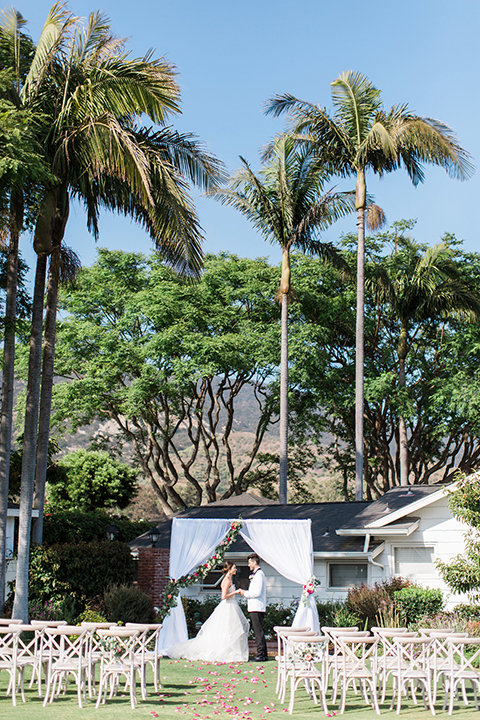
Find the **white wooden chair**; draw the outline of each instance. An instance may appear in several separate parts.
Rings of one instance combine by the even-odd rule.
[[[114,622],[84,622],[81,623],[81,627],[86,629],[86,654],[88,661],[88,670],[87,674],[88,692],[89,698],[92,699],[96,693],[96,665],[100,662],[101,658],[104,653],[100,643],[100,639],[97,633],[97,629],[109,629],[118,626]]]
[[[380,714],[377,695],[377,651],[378,639],[371,636],[365,636],[361,633],[345,636],[341,635],[337,637],[341,659],[338,675],[338,680],[341,685],[341,696],[339,709],[340,715],[345,713],[346,697],[349,686],[355,687],[355,682],[359,682],[365,702],[368,703],[368,691],[370,691],[370,702],[376,713]]]
[[[13,707],[17,705],[17,696],[18,688],[20,685],[22,701],[25,702],[24,688],[24,677],[25,665],[18,662],[18,646],[21,629],[20,625],[7,627],[5,626],[0,626],[0,670],[5,670],[9,676],[9,681],[6,693],[7,695],[11,694]]]
[[[474,692],[474,698],[476,710],[479,710],[478,698],[477,694],[480,687],[480,638],[475,638],[469,637],[465,638],[451,637],[447,641],[449,652],[449,670],[444,675],[446,682],[446,699],[448,696],[448,712],[450,716],[453,712],[453,707],[455,694],[459,684],[464,687],[466,682],[470,682]]]
[[[411,638],[404,635],[394,638],[397,655],[397,665],[391,672],[393,682],[391,710],[395,705],[396,698],[396,713],[400,714],[402,699],[402,693],[407,687],[410,682],[413,700],[416,705],[415,685],[422,687],[422,692],[424,707],[427,708],[427,700],[432,715],[435,715],[432,692],[432,653],[434,649],[433,639],[426,637],[417,637]]]
[[[280,702],[283,703],[285,702],[288,674],[291,664],[294,662],[292,653],[290,652],[289,639],[290,637],[306,639],[318,636],[317,632],[309,630],[303,631],[292,630],[289,633],[280,633],[281,647],[281,663],[278,667],[279,673],[279,689],[278,693]]]
[[[277,677],[276,694],[278,695],[280,691],[281,679],[283,675],[285,660],[282,653],[282,643],[281,638],[282,636],[293,632],[297,632],[299,633],[312,630],[308,627],[300,627],[293,629],[292,626],[274,626],[273,630],[276,634],[277,638],[277,653],[275,657],[277,664]]]
[[[433,641],[432,664],[432,701],[435,706],[439,682],[442,682],[445,693],[444,709],[446,708],[447,700],[446,679],[449,675],[451,666],[451,662],[449,648],[449,639],[465,638],[468,637],[468,633],[456,633],[452,631],[448,631],[431,630],[428,635]],[[461,682],[461,686],[464,702],[468,706],[468,701],[465,686],[465,682]]]
[[[105,653],[101,659],[100,674],[96,707],[105,703],[108,688],[110,689],[109,700],[117,693],[120,679],[124,678],[130,693],[130,703],[133,710],[137,704],[136,689],[137,672],[141,677],[141,668],[135,658],[135,653],[137,646],[137,641],[140,631],[134,628],[122,628],[118,627],[110,629],[98,629],[98,634],[105,642]],[[145,699],[144,690],[142,686],[142,698]]]
[[[317,691],[319,695],[324,713],[328,715],[328,709],[326,699],[325,672],[325,648],[328,641],[327,636],[313,635],[307,636],[300,634],[285,636],[286,650],[290,660],[288,664],[285,686],[290,679],[290,695],[288,711],[292,715],[295,701],[295,695],[300,683],[304,684],[305,688],[315,704],[318,704]]]
[[[412,638],[418,637],[418,633],[414,632],[410,632],[405,628],[380,628],[376,627],[371,629],[374,635],[379,641],[379,646],[377,654],[378,658],[378,679],[382,687],[382,691],[380,703],[385,702],[387,683],[392,671],[397,668],[397,650],[394,638],[399,636]]]
[[[126,623],[127,628],[139,629],[140,633],[137,640],[137,646],[135,654],[136,660],[140,665],[142,669],[142,686],[146,695],[146,671],[147,665],[151,666],[153,672],[154,682],[154,690],[157,694],[161,688],[160,673],[160,660],[161,656],[158,653],[158,636],[163,624],[159,623],[144,624],[136,623]]]
[[[326,664],[327,686],[329,683],[330,674],[332,674],[332,702],[335,703],[337,698],[338,686],[340,669],[343,658],[343,652],[339,643],[339,639],[346,636],[365,637],[371,636],[369,630],[361,631],[355,628],[348,630],[341,628],[330,628],[327,635],[330,639],[331,644],[333,648],[333,652],[328,654],[326,660]],[[355,681],[352,686],[356,695],[357,689]]]
[[[43,705],[46,706],[48,702],[52,703],[54,698],[59,696],[63,684],[65,695],[70,675],[74,678],[77,689],[78,706],[82,708],[82,699],[86,700],[86,678],[88,670],[88,659],[86,655],[86,627],[62,625],[55,628],[49,627],[45,628],[45,637],[48,642],[48,660],[47,683]]]

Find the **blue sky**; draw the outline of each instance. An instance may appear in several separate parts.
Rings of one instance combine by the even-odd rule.
[[[406,102],[414,113],[442,120],[456,131],[461,143],[472,155],[477,166],[480,162],[479,115],[480,96],[478,36],[480,28],[480,3],[476,0],[404,0],[400,3],[389,0],[289,0],[168,0],[137,0],[133,2],[106,0],[72,0],[68,5],[75,14],[83,16],[99,8],[109,16],[115,35],[126,37],[133,56],[141,56],[151,47],[176,65],[182,93],[183,114],[172,121],[177,129],[196,133],[231,171],[238,167],[240,154],[258,170],[258,149],[282,128],[285,121],[264,116],[263,103],[274,94],[288,92],[302,99],[330,107],[330,83],[343,71],[351,69],[364,73],[381,90],[385,107]],[[476,209],[480,201],[480,169],[467,183],[450,179],[442,169],[429,167],[425,183],[415,189],[402,169],[380,180],[367,178],[368,188],[391,222],[404,218],[417,218],[416,239],[427,244],[437,243],[443,232],[454,232],[468,251],[480,250]],[[254,229],[234,210],[194,194],[209,253],[225,250],[252,257],[269,255],[274,262],[280,261],[278,250],[265,243]],[[102,217],[99,246],[149,251],[150,242],[146,234],[126,219],[107,214]],[[96,243],[87,232],[82,207],[73,207],[65,241],[79,253],[84,265],[93,263]],[[43,0],[15,0],[15,6],[28,21],[31,36],[36,41],[51,3]],[[353,215],[332,227],[323,238],[335,241],[342,232],[356,231]],[[30,236],[23,237],[22,251],[28,263],[34,265]],[[352,188],[353,181],[342,181],[342,189]]]

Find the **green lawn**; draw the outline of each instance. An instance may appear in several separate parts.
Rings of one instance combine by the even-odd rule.
[[[78,708],[74,684],[70,684],[69,691],[44,709],[34,689],[26,691],[27,701],[24,705],[20,699],[16,708],[12,707],[11,699],[4,696],[8,676],[3,672],[0,676],[0,713],[2,720],[32,720],[32,713],[40,713],[43,720],[78,720],[91,717],[120,720],[157,718],[165,720],[227,720],[232,717],[247,720],[273,720],[274,714],[289,717],[285,706],[279,705],[275,696],[276,664],[271,661],[265,664],[251,663],[224,665],[163,659],[161,673],[163,687],[157,696],[153,691],[153,681],[148,685],[149,697],[147,701],[140,701],[136,709],[131,709],[128,696],[118,696],[96,710],[92,701],[82,709]],[[324,718],[322,710],[311,702],[302,688],[297,694],[293,718]],[[344,717],[362,720],[372,720],[378,716],[357,697],[350,692]],[[404,700],[401,717],[413,720],[431,717],[430,712],[423,709],[423,704],[416,706],[409,700]],[[478,715],[473,704],[466,708],[460,703],[455,705],[454,720],[468,720]],[[388,710],[389,702],[381,707],[382,716],[396,718],[395,712]],[[443,699],[437,701],[437,715],[448,719],[448,714],[440,709]],[[338,708],[330,705],[330,713]]]

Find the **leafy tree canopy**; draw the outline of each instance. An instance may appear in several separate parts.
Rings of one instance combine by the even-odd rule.
[[[55,385],[56,421],[68,418],[74,429],[96,418],[114,421],[121,439],[130,441],[145,477],[149,480],[165,513],[191,502],[199,505],[205,492],[208,502],[245,491],[246,479],[264,435],[276,411],[276,401],[269,388],[279,363],[279,309],[273,301],[280,274],[265,261],[242,259],[226,254],[206,257],[205,271],[199,284],[186,283],[162,264],[161,257],[100,250],[96,264],[82,271],[75,288],[64,292],[62,303],[69,316],[59,327],[56,372],[70,381]],[[234,411],[243,390],[253,395],[254,432],[237,455],[231,443],[235,420]]]
[[[68,454],[58,462],[53,482],[49,484],[48,491],[52,504],[62,508],[77,508],[81,510],[88,511],[113,507],[125,508],[136,494],[138,472],[119,460],[111,457],[110,453],[103,451],[90,451],[80,449]]]
[[[412,223],[401,223],[388,232],[367,239],[365,338],[365,480],[369,497],[377,497],[400,483],[399,418],[402,414],[407,424],[411,483],[426,483],[452,479],[457,468],[467,471],[480,466],[479,348],[480,328],[478,323],[469,323],[463,318],[444,312],[412,314],[408,327],[408,353],[405,358],[405,386],[398,381],[398,350],[403,314],[391,294],[378,292],[381,278],[403,278],[407,286],[419,257],[427,249],[408,236]],[[323,448],[328,465],[340,472],[346,497],[355,466],[354,424],[355,386],[355,286],[318,261],[298,256],[295,271],[298,302],[293,306],[291,348],[295,409],[294,434],[301,439],[310,436]],[[463,252],[453,236],[445,235],[442,240],[443,251],[456,271],[456,283],[474,294],[479,287],[480,255]],[[356,236],[347,235],[343,242],[345,259],[354,267],[356,259]]]

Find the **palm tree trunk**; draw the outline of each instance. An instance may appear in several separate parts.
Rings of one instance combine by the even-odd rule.
[[[408,444],[405,419],[401,413],[399,419],[400,480],[400,486],[408,486],[409,467],[408,452]],[[405,367],[405,361],[408,350],[407,342],[408,334],[408,328],[403,320],[398,345],[399,368],[398,381],[398,388],[405,388],[406,384]]]
[[[31,522],[34,484],[40,386],[42,349],[43,313],[45,282],[47,262],[47,254],[43,253],[37,256],[37,260],[33,304],[27,389],[24,431],[20,504],[17,571],[16,578],[13,617],[21,619],[28,623],[28,576]]]
[[[355,498],[358,502],[363,499],[363,470],[364,436],[363,418],[364,414],[364,294],[365,272],[365,215],[366,191],[365,174],[363,168],[357,171],[356,198],[358,238],[357,245],[357,297],[356,320],[356,351],[355,374],[355,453],[356,457]]]
[[[279,455],[280,459],[279,484],[279,501],[282,505],[287,503],[288,459],[288,297],[290,289],[290,273],[289,250],[284,247],[282,257],[282,276],[280,289],[281,299],[281,355],[280,378],[280,451]]]
[[[35,488],[33,505],[39,512],[38,517],[33,519],[32,542],[42,544],[43,540],[43,518],[45,499],[46,474],[48,463],[48,453],[54,368],[57,308],[60,264],[60,247],[58,244],[52,253],[50,266],[46,304],[41,387],[40,406],[37,443],[35,481]]]
[[[9,231],[10,235],[7,276],[3,366],[1,418],[0,423],[0,615],[3,615],[5,592],[6,560],[6,533],[8,502],[10,458],[11,448],[14,390],[14,376],[17,286],[19,237],[23,222],[23,191],[12,191],[10,203],[10,224]]]
[[[280,465],[279,488],[279,501],[282,505],[287,503],[288,452],[288,294],[282,294],[281,319],[281,361],[280,384]]]

